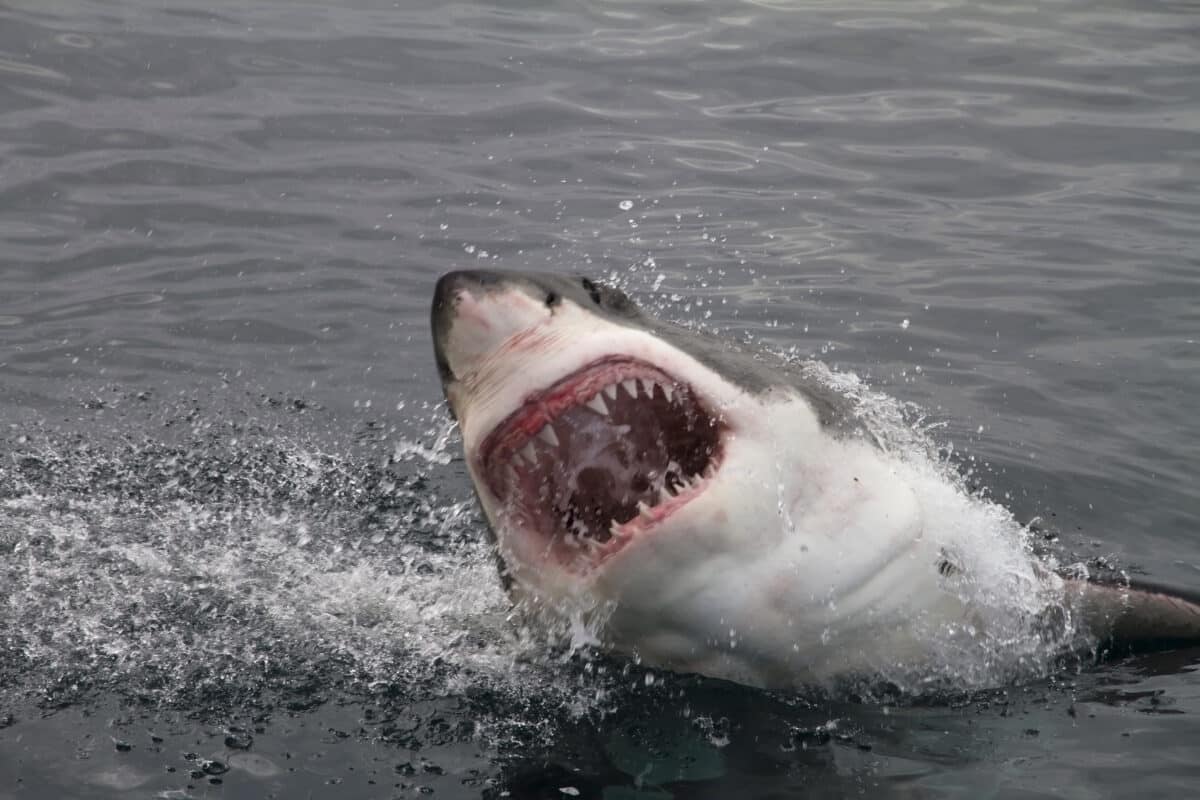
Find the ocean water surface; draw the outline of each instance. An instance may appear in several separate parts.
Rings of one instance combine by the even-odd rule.
[[[997,797],[1191,796],[1200,792],[1200,648],[1073,665],[1034,681],[941,698],[776,695],[552,647],[511,620],[433,367],[427,307],[438,274],[469,267],[566,271],[611,279],[659,314],[795,358],[814,357],[892,397],[903,423],[965,468],[971,486],[1003,502],[1063,560],[1105,565],[1192,590],[1200,586],[1200,11],[1193,2],[809,2],[795,1],[523,3],[13,0],[0,4],[0,797],[458,798]]]

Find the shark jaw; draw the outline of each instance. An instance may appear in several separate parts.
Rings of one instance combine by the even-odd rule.
[[[720,468],[727,424],[708,407],[695,388],[647,361],[612,352],[533,392],[483,439],[474,460],[492,497],[502,506],[506,524],[520,526],[528,537],[541,540],[546,557],[574,573],[589,573],[609,559],[637,536],[645,536],[704,492]]]
[[[434,328],[446,397],[459,423],[468,467],[515,596],[540,598],[544,606],[590,594],[600,604],[616,598],[598,587],[623,573],[615,566],[650,539],[696,529],[699,517],[722,499],[708,497],[731,461],[738,462],[737,434],[753,424],[752,405],[741,389],[646,328],[603,311],[586,292],[572,297],[564,284],[558,291],[511,276],[489,282],[490,273],[452,273],[441,281],[434,307]]]

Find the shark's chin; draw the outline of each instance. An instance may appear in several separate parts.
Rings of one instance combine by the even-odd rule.
[[[612,557],[637,536],[647,534],[701,494],[720,466],[728,426],[689,383],[648,362],[622,355],[601,358],[526,396],[521,405],[486,435],[478,450],[477,469],[497,505],[502,524],[535,539],[532,549],[574,572],[588,572]]]

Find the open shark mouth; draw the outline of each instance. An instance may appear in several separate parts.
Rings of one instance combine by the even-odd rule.
[[[526,398],[525,403],[487,435],[478,453],[484,480],[510,520],[544,537],[547,553],[568,567],[583,568],[600,563],[625,545],[633,534],[658,523],[700,494],[719,466],[725,423],[705,406],[692,387],[648,363],[627,357],[609,357],[590,364]]]

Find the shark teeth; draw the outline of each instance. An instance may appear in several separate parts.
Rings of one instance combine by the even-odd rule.
[[[618,391],[623,388],[630,398],[639,400],[642,395],[653,400],[656,396],[655,389],[661,391],[666,400],[673,403],[676,398],[678,390],[677,386],[667,382],[659,382],[651,378],[627,378],[605,386],[589,399],[584,404],[598,413],[606,415],[611,413],[609,406],[605,401],[614,402],[618,400]]]
[[[584,404],[593,410],[597,413],[607,416],[609,413],[607,406],[603,398],[600,394],[596,394]]]
[[[533,464],[537,462],[537,453],[532,441],[528,441],[519,453],[528,463]]]
[[[552,447],[559,447],[559,440],[551,424],[546,424],[538,434],[538,438],[550,445]]]
[[[654,493],[647,499],[638,501],[636,505],[636,514],[633,519],[623,522],[613,519],[609,523],[608,532],[611,537],[624,537],[629,534],[624,528],[640,519],[654,521],[654,509],[680,496],[700,489],[710,476],[715,473],[715,467],[710,466],[703,474],[683,475],[679,473],[669,474],[670,478],[650,491]]]

